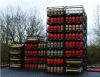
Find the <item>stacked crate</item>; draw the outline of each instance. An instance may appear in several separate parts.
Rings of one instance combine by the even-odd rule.
[[[81,6],[75,5],[77,6],[73,6],[57,7],[48,7],[47,10],[47,17],[48,15],[47,24],[48,24],[47,31],[47,72],[56,72],[60,73],[75,72],[79,72],[79,73],[83,72],[84,69],[86,69],[87,53],[87,22],[87,17],[85,12],[83,6],[79,5]],[[61,68],[61,70],[58,69]],[[63,72],[62,70],[63,68]]]
[[[27,69],[37,69],[38,65],[38,36],[35,36],[31,37],[27,36],[25,46],[24,60],[24,68]]]
[[[10,44],[10,64],[9,62],[10,68],[22,68],[23,64],[22,66],[22,59],[23,45],[21,44],[16,43],[18,44],[12,44],[14,43]]]
[[[40,36],[39,35],[39,39],[38,50],[38,69],[45,69],[46,67],[46,42],[44,41],[44,37]]]
[[[86,18],[86,14],[84,10],[83,6],[66,6],[65,9],[65,33],[64,31],[65,35],[65,53],[64,57],[65,55],[64,64],[64,71],[65,73],[70,72],[77,72],[82,73],[84,68],[85,70],[86,68],[86,51],[85,53],[87,46],[87,25],[86,25],[87,23]]]
[[[47,31],[48,32],[47,37],[47,69],[46,67],[47,71],[47,72],[58,73],[63,73],[63,59],[64,61],[63,55],[64,47],[63,49],[64,43],[64,29],[63,31],[64,27],[64,7],[51,7],[49,8],[48,6],[47,11],[48,11],[47,14],[48,18],[47,22],[48,26]]]

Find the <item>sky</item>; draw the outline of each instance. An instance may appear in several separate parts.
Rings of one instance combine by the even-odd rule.
[[[87,22],[88,28],[87,26],[88,29],[87,30],[89,34],[88,37],[87,41],[88,45],[90,44],[90,40],[93,39],[93,35],[94,37],[92,29],[93,28],[95,27],[92,25],[93,21],[92,19],[93,17],[93,7],[94,9],[96,5],[99,4],[100,6],[99,0],[90,0],[92,1],[88,0],[0,0],[0,9],[2,9],[8,6],[9,5],[13,7],[17,7],[17,6],[21,7],[22,10],[28,12],[30,8],[32,8],[36,7],[39,12],[40,15],[38,16],[41,16],[44,21],[45,26],[46,25],[47,13],[47,7],[61,6],[65,6],[78,5],[83,5],[86,13],[87,15],[87,20],[88,18]]]

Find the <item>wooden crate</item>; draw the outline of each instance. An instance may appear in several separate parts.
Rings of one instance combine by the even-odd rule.
[[[82,67],[77,68],[75,67],[66,67],[66,73],[69,72],[75,72],[82,73],[83,69]]]

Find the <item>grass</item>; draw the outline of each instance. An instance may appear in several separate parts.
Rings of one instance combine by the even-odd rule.
[[[92,64],[95,66],[100,66],[100,63],[95,63],[97,64]]]
[[[87,66],[93,66],[91,65],[96,66],[100,66],[100,63],[97,63],[93,64],[87,64]]]

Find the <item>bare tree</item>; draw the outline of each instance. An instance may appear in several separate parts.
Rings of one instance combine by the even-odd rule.
[[[14,22],[13,24],[14,13],[12,8],[11,7],[7,7],[6,10],[2,10],[1,13],[1,18],[0,16],[1,22],[2,33],[3,37],[1,37],[6,39],[4,40],[3,41],[7,40],[6,41],[6,45],[8,45],[8,41],[10,40],[15,41],[14,37],[15,35]]]
[[[45,33],[44,32],[45,27],[44,29],[45,25],[43,25],[43,21],[40,17],[40,15],[38,15],[38,13],[36,9],[31,9],[29,13],[27,24],[27,27],[26,32],[27,30],[27,35],[31,36],[36,35],[42,35],[42,37]]]
[[[24,33],[26,29],[26,25],[27,27],[26,22],[26,13],[22,12],[20,7],[19,9],[18,7],[17,12],[15,18],[15,22],[17,34],[16,37],[17,35],[18,41],[16,41],[21,43],[23,40],[26,41],[24,40],[25,38],[25,33]]]
[[[18,6],[17,10],[10,6],[7,7],[7,8],[0,11],[1,15],[0,13],[0,18],[1,34],[1,41],[0,39],[1,43],[1,50],[2,48],[1,52],[3,61],[5,60],[5,61],[9,59],[9,43],[8,45],[9,41],[17,42],[21,42],[20,43],[26,40],[25,39],[25,38],[27,34],[31,36],[35,35],[34,34],[38,35],[42,35],[45,33],[43,32],[44,30],[43,20],[38,16],[37,15],[38,12],[34,10],[34,14],[32,9],[30,13],[31,14],[23,12]],[[28,33],[25,33],[26,30]],[[6,58],[3,57],[6,56]]]
[[[3,12],[0,14],[2,14],[1,17],[2,20],[1,25],[3,29],[2,28],[2,32],[4,32],[6,39],[6,43],[8,39],[9,40],[10,40],[14,42],[17,41],[15,42],[20,42],[21,43],[24,39],[25,38],[24,33],[25,35],[24,31],[26,30],[26,26],[28,26],[24,23],[26,23],[26,13],[22,12],[20,8],[18,6],[17,10],[18,11],[16,11],[10,7],[8,7],[6,8],[10,10],[7,10],[7,13]]]
[[[100,46],[100,5],[98,5],[94,8],[93,13],[93,24],[92,25],[94,26],[93,30],[96,36],[95,39],[98,41],[96,41]]]
[[[100,5],[97,5],[93,10],[93,16],[92,14],[93,18],[93,22],[92,23],[94,35],[92,33],[92,37],[93,37],[91,41],[90,39],[90,48],[87,49],[88,60],[90,63],[88,64],[93,63],[91,64],[98,63],[99,62],[100,64],[100,55],[99,57],[100,53]],[[92,17],[91,16],[91,18],[92,18]],[[93,38],[94,38],[94,39],[93,40]],[[98,47],[98,45],[99,45],[99,46]]]

